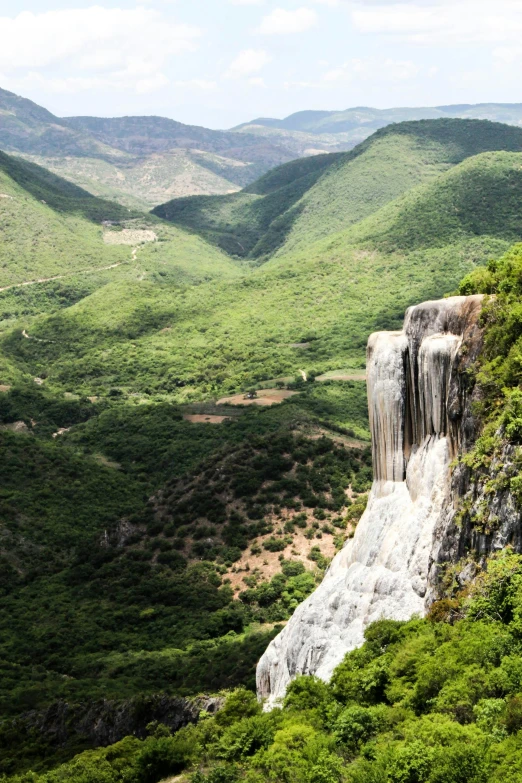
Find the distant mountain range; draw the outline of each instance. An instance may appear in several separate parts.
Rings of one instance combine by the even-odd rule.
[[[283,119],[265,118],[258,118],[240,125],[232,130],[249,132],[254,128],[262,127],[273,130],[282,130],[315,134],[348,134],[358,141],[379,129],[389,124],[415,120],[448,118],[481,119],[495,121],[522,127],[522,103],[516,104],[484,103],[482,104],[462,104],[432,107],[377,109],[369,107],[360,107],[350,108],[343,111],[319,111],[307,110],[294,113]]]
[[[127,117],[108,119],[89,117],[59,118],[31,101],[0,88],[0,150],[19,154],[53,171],[98,196],[114,200],[133,208],[149,208],[174,197],[198,194],[221,194],[237,191],[273,167],[297,158],[321,152],[346,150],[354,145],[341,139],[313,134],[266,130],[254,133],[213,130],[184,124],[162,117]]]
[[[404,121],[445,118],[487,119],[522,127],[522,104],[487,104],[410,108],[378,109],[358,107],[340,111],[301,111],[283,119],[259,118],[229,130],[215,130],[184,124],[168,118],[149,116],[110,118],[82,117],[60,118],[29,100],[0,88],[0,150],[20,155],[47,168],[99,197],[115,201],[134,209],[147,209],[175,198],[193,195],[219,195],[238,191],[253,182],[270,169],[292,160],[326,152],[341,152],[349,150],[382,127]]]

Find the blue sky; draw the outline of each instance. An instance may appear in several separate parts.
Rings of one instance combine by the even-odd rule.
[[[302,109],[342,109],[354,106],[425,106],[451,103],[522,102],[522,0],[259,0],[142,0],[137,3],[124,0],[24,0],[22,11],[19,0],[0,0],[0,85],[42,104],[58,115],[88,115],[160,114],[188,123],[223,129],[259,116],[281,117]]]

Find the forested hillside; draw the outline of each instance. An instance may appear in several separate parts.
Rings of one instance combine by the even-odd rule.
[[[224,197],[191,198],[175,200],[156,208],[154,213],[183,227],[190,228],[234,255],[264,261],[276,252],[283,255],[340,231],[374,213],[380,208],[417,185],[430,180],[469,157],[491,150],[522,151],[522,130],[490,122],[440,119],[433,121],[409,122],[389,126],[379,131],[351,152],[332,156],[322,156],[317,160],[291,163],[276,170],[238,194]]]
[[[96,394],[114,384],[127,394],[158,393],[180,403],[230,393],[253,384],[296,374],[300,370],[314,374],[339,369],[362,371],[367,334],[377,329],[393,328],[412,299],[419,301],[438,297],[449,287],[456,287],[464,274],[505,250],[522,235],[521,209],[522,197],[521,153],[497,152],[472,157],[424,185],[420,185],[348,229],[285,254],[279,254],[262,266],[228,280],[188,289],[146,282],[115,281],[53,316],[36,320],[30,329],[40,343],[28,341],[16,330],[5,337],[3,343],[5,356],[39,376],[43,373],[65,390],[78,389],[87,394]]]
[[[300,676],[290,684],[282,706],[264,714],[253,693],[241,687],[223,693],[224,705],[215,715],[201,715],[199,723],[172,733],[167,726],[152,722],[145,740],[129,736],[111,747],[83,753],[52,771],[7,778],[15,783],[99,780],[100,773],[108,783],[124,780],[155,783],[175,774],[180,782],[286,781],[290,783],[402,783],[409,780],[419,783],[516,783],[522,774],[521,759],[522,715],[521,709],[520,630],[522,559],[507,548],[484,562],[469,557],[446,568],[439,600],[433,604],[427,618],[403,622],[380,620],[367,628],[364,646],[348,654],[327,684],[313,677]],[[475,449],[463,458],[478,480],[489,480],[490,497],[508,483],[520,504],[519,477],[515,462],[491,473],[492,462],[500,453],[517,454],[520,449],[520,314],[519,310],[522,245],[517,245],[499,260],[463,279],[461,293],[486,293],[484,311],[485,347],[472,374],[483,402],[475,414],[483,430]],[[284,601],[304,573],[292,562],[283,562]],[[179,658],[171,659],[176,671],[188,676]],[[251,605],[256,590],[248,589],[242,602]],[[10,724],[10,739],[16,738],[15,724]],[[485,518],[470,521],[480,529]],[[25,739],[26,759],[33,752]],[[256,599],[263,606],[259,589]]]
[[[307,158],[276,168],[237,195],[172,202],[151,215],[98,199],[35,165],[4,155],[0,158],[0,465],[2,632],[0,650],[0,771],[17,783],[157,782],[174,774],[195,783],[246,780],[372,783],[457,783],[518,778],[518,650],[519,557],[502,556],[463,593],[449,571],[444,603],[436,604],[428,620],[378,624],[368,630],[366,646],[346,658],[329,687],[308,678],[293,685],[284,708],[262,716],[253,696],[255,662],[298,604],[316,587],[331,559],[353,533],[364,510],[372,477],[365,384],[365,347],[370,331],[397,327],[409,305],[456,290],[496,295],[485,307],[486,349],[473,377],[481,386],[484,436],[468,459],[487,495],[489,465],[508,447],[519,460],[519,248],[508,250],[522,239],[522,130],[488,123],[444,120],[393,126],[351,152]],[[142,725],[151,698],[187,698],[231,688],[224,710],[170,736],[178,723]],[[131,713],[139,734],[101,751],[87,728],[86,712],[95,722],[108,698],[120,716]],[[486,524],[465,504],[462,524]],[[519,494],[518,472],[497,476]]]
[[[85,780],[103,770],[104,780],[158,781],[169,775],[179,775],[178,780],[200,783],[223,781],[263,781],[355,783],[416,781],[426,783],[518,782],[521,772],[520,638],[519,633],[521,559],[508,554],[492,559],[487,573],[480,574],[469,590],[452,601],[458,619],[450,620],[436,603],[428,620],[414,619],[406,623],[382,620],[369,627],[363,647],[348,654],[328,685],[314,677],[299,677],[290,685],[282,708],[264,714],[252,693],[238,689],[228,694],[225,705],[214,717],[204,716],[198,725],[182,729],[172,737],[164,726],[150,726],[150,736],[144,742],[130,737],[108,749],[82,755],[52,773],[34,778],[39,783],[53,783],[66,777],[72,781]]]

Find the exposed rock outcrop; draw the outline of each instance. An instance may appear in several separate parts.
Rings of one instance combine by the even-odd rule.
[[[190,699],[159,694],[120,701],[107,700],[86,704],[73,704],[63,701],[56,702],[43,711],[31,711],[9,721],[15,737],[22,738],[36,734],[42,747],[48,746],[49,754],[56,748],[72,749],[74,753],[80,749],[110,745],[131,734],[143,739],[147,734],[146,726],[154,721],[165,725],[174,732],[190,723],[196,723],[202,711],[214,714],[223,704],[223,698],[202,696]]]
[[[297,610],[284,630],[272,641],[257,668],[258,694],[271,706],[283,696],[289,681],[298,674],[313,674],[327,680],[348,651],[362,644],[364,629],[369,623],[382,618],[405,620],[416,614],[423,615],[433,597],[439,561],[446,556],[441,550],[454,515],[450,466],[461,444],[466,445],[473,437],[465,369],[480,350],[480,330],[478,325],[482,296],[470,296],[423,303],[407,310],[402,332],[380,332],[370,336],[367,354],[368,393],[374,469],[374,480],[367,508],[353,537],[335,557],[321,585]]]

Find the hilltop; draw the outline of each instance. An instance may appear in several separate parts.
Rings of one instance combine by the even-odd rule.
[[[276,252],[281,255],[349,227],[415,186],[434,178],[469,157],[490,150],[522,151],[522,129],[485,121],[444,119],[391,125],[379,131],[352,151],[289,163],[269,173],[237,194],[225,197],[190,198],[171,201],[155,209],[154,214],[201,234],[207,240],[238,256],[264,261]]]

